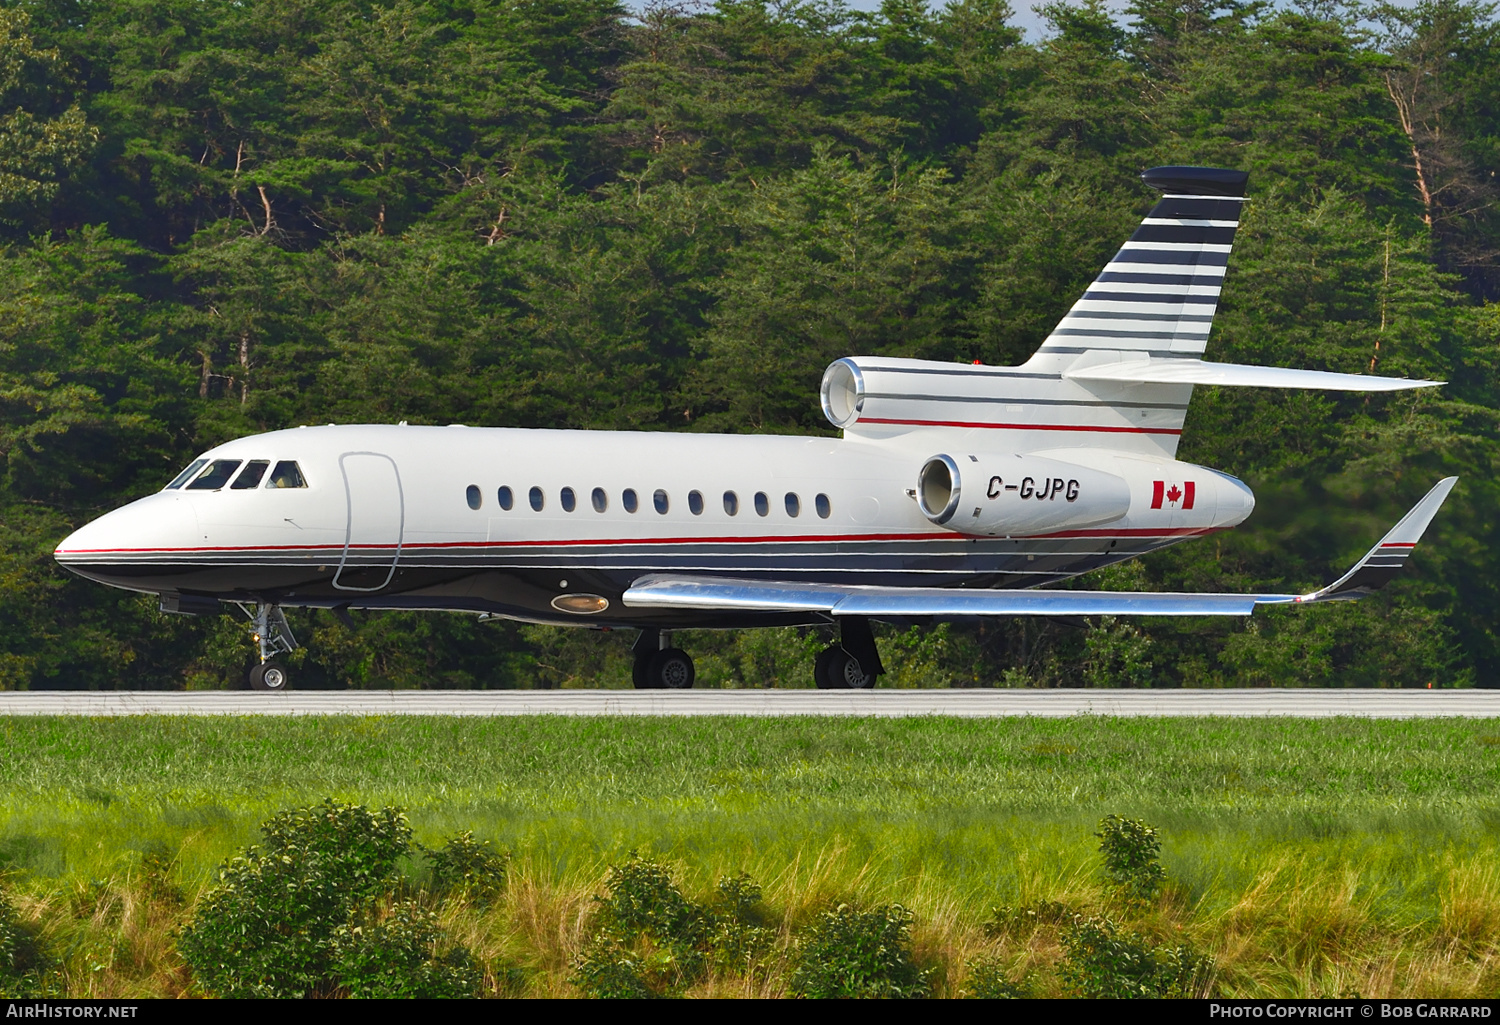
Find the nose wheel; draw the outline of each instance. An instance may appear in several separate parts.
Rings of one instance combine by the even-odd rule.
[[[292,653],[298,646],[282,610],[277,604],[257,603],[253,610],[244,604],[240,606],[253,623],[252,638],[257,643],[260,662],[248,674],[249,687],[254,691],[277,692],[289,689],[290,675],[284,666],[273,660],[279,655]]]
[[[289,687],[290,679],[287,670],[282,666],[274,662],[270,662],[253,667],[249,674],[249,680],[250,688],[255,691],[271,692],[286,691]]]

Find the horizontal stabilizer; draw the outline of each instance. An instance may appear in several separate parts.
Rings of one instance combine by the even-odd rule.
[[[1371,392],[1384,392],[1443,385],[1447,382],[1404,379],[1297,369],[1206,362],[1194,359],[1147,359],[1095,365],[1063,372],[1064,378],[1084,382],[1091,381],[1133,383],[1211,385],[1240,387],[1311,389]]]
[[[1451,476],[1439,482],[1357,565],[1332,585],[1307,595],[1281,594],[1181,593],[1019,589],[905,588],[657,574],[640,577],[622,596],[626,607],[712,611],[825,614],[829,616],[912,617],[1112,615],[1147,615],[1246,616],[1264,604],[1296,604],[1358,599],[1385,585],[1399,570],[1458,479]]]

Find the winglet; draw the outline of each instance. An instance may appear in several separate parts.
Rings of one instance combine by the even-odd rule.
[[[1359,599],[1381,588],[1398,573],[1456,483],[1459,478],[1455,476],[1442,479],[1345,575],[1326,587],[1295,599],[1298,603]]]

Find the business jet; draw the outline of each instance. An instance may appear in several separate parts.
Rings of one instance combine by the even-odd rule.
[[[841,640],[816,658],[814,681],[822,688],[871,688],[883,669],[870,627],[871,620],[987,616],[1248,615],[1261,605],[1318,603],[1363,598],[1397,573],[1457,480],[1444,478],[1344,576],[1309,594],[1137,593],[1050,588],[1091,570],[1237,525],[1251,515],[1254,495],[1234,476],[1174,458],[1194,385],[1384,392],[1444,383],[1203,361],[1246,189],[1247,173],[1213,168],[1159,166],[1141,175],[1162,198],[1026,364],[1012,368],[859,355],[835,361],[821,379],[821,407],[840,438],[383,425],[308,426],[245,437],[204,452],[160,491],[92,521],[61,542],[54,557],[73,573],[117,587],[159,595],[163,611],[208,615],[236,605],[248,616],[261,659],[249,675],[252,688],[276,692],[290,685],[281,655],[296,648],[283,608],[366,609],[443,610],[538,623],[636,629],[634,684],[643,688],[688,688],[695,681],[692,659],[670,641],[672,630],[837,623]]]

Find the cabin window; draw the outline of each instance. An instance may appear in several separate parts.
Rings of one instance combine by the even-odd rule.
[[[482,499],[480,488],[476,485],[471,484],[466,489],[466,500],[468,505],[471,510],[477,510],[481,509]]]
[[[592,506],[596,513],[604,513],[608,507],[608,502],[607,493],[601,488],[596,487],[592,490],[591,497]]]
[[[563,487],[560,492],[560,501],[564,511],[571,512],[575,510],[576,506],[576,498],[574,490],[570,487]]]
[[[188,490],[217,490],[223,487],[240,464],[241,460],[213,460],[203,472],[188,485]]]
[[[658,488],[653,495],[653,504],[656,511],[660,514],[665,515],[669,510],[669,499],[666,491]]]
[[[691,513],[696,516],[702,514],[704,507],[703,497],[700,492],[694,490],[689,493],[688,502]]]
[[[634,489],[627,489],[622,492],[622,503],[625,509],[629,513],[635,513],[638,508],[638,501],[637,494]]]
[[[831,513],[831,504],[827,494],[819,493],[815,499],[815,507],[817,514],[820,518],[826,519],[830,517]]]
[[[532,509],[538,512],[542,511],[544,504],[544,494],[540,487],[534,486],[529,489],[529,502]]]
[[[251,460],[236,478],[231,486],[231,490],[238,490],[253,489],[258,487],[269,466],[269,460]]]
[[[308,485],[296,461],[279,461],[275,465],[266,487],[279,489],[288,488],[306,488]]]
[[[498,490],[497,495],[498,503],[502,510],[508,511],[513,508],[514,498],[512,489],[508,486],[501,486]]]
[[[798,516],[800,512],[800,498],[794,493],[786,493],[784,500],[786,512],[789,516],[794,518]]]
[[[757,515],[764,517],[769,514],[769,503],[767,495],[763,492],[757,492],[754,497],[754,505]]]
[[[179,488],[190,479],[207,464],[207,460],[199,459],[193,462],[167,485],[165,489],[168,490]]]
[[[736,493],[732,491],[726,491],[723,496],[723,506],[725,511],[729,516],[733,516],[737,515],[739,504],[738,498]]]

